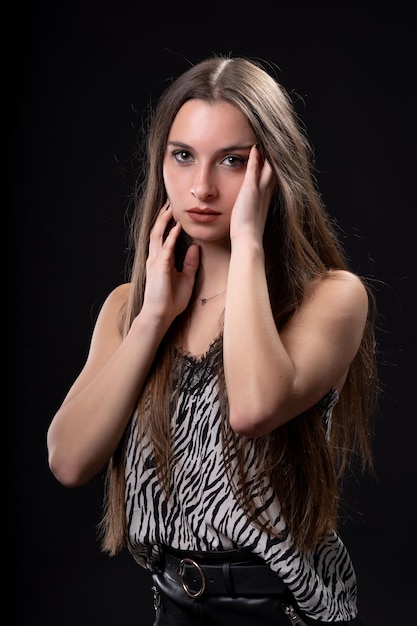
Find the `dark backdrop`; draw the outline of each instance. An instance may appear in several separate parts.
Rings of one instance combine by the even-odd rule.
[[[10,625],[76,626],[125,624],[152,625],[151,578],[125,553],[113,559],[100,554],[95,528],[101,513],[102,476],[78,490],[68,490],[58,484],[47,467],[45,436],[49,422],[83,363],[96,314],[107,293],[125,277],[125,214],[128,209],[135,163],[132,158],[142,113],[174,76],[212,52],[233,53],[263,58],[279,66],[279,79],[297,99],[297,108],[315,148],[319,183],[329,212],[338,220],[354,271],[374,278],[379,308],[380,371],[384,389],[376,424],[375,453],[377,480],[352,478],[348,486],[348,512],[340,529],[355,562],[359,583],[359,600],[366,626],[395,626],[410,622],[414,601],[415,481],[415,416],[413,402],[411,297],[415,287],[414,250],[415,182],[415,102],[411,11],[400,6],[371,9],[276,8],[223,4],[184,7],[183,3],[145,8],[124,3],[38,2],[18,5],[17,18],[3,26],[13,41],[5,59],[5,73],[10,76],[10,91],[4,90],[5,134],[11,137],[6,170],[9,191],[4,245],[8,284],[7,361],[7,530]]]

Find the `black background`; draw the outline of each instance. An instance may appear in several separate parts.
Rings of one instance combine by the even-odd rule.
[[[142,113],[174,76],[213,52],[258,57],[278,65],[278,78],[297,101],[297,108],[315,148],[319,184],[329,212],[337,218],[354,271],[374,278],[379,308],[379,362],[384,389],[376,422],[375,455],[377,478],[353,478],[348,485],[348,511],[340,531],[354,559],[359,583],[359,603],[366,626],[398,626],[410,622],[415,601],[415,460],[414,361],[411,299],[415,290],[415,101],[414,32],[411,11],[396,3],[393,7],[331,8],[267,5],[171,3],[167,5],[68,1],[19,4],[13,20],[3,22],[4,35],[11,34],[11,47],[3,60],[11,90],[4,91],[4,133],[11,139],[6,161],[8,188],[7,228],[3,231],[7,279],[9,286],[6,338],[8,349],[6,386],[8,533],[10,624],[100,626],[120,624],[152,625],[151,578],[125,553],[112,559],[100,553],[95,529],[101,513],[102,476],[76,491],[63,488],[48,470],[45,437],[48,424],[84,361],[95,317],[106,294],[124,278],[126,255],[125,219],[134,176],[133,154]]]

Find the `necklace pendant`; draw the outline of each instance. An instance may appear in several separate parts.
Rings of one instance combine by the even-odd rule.
[[[204,306],[210,301],[222,294],[225,293],[226,290],[224,290],[207,298],[196,297],[200,301],[202,306]]]

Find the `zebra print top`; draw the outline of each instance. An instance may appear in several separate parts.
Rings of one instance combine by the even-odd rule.
[[[311,553],[300,552],[295,546],[280,514],[280,506],[276,497],[268,509],[277,529],[285,531],[278,538],[258,529],[249,522],[237,502],[227,481],[221,448],[220,413],[215,362],[221,352],[217,340],[203,357],[197,359],[190,355],[183,357],[180,395],[172,416],[173,449],[176,461],[172,469],[172,497],[167,500],[157,480],[153,462],[152,447],[146,439],[138,445],[136,419],[132,418],[126,458],[126,507],[128,531],[128,549],[139,564],[149,569],[158,553],[158,544],[164,544],[180,550],[224,550],[244,548],[262,557],[290,588],[300,607],[309,617],[327,621],[352,619],[356,614],[356,577],[350,558],[339,536],[334,531]],[[333,407],[338,400],[338,394],[333,389],[321,402],[324,420],[330,421]],[[249,468],[253,460],[248,449]]]

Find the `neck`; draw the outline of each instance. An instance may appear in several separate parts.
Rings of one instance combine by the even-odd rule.
[[[224,293],[226,288],[228,276],[230,257],[230,250],[225,250],[216,246],[205,246],[201,248],[200,257],[200,262],[196,287],[195,292],[198,298],[206,298],[207,300],[216,294]]]

